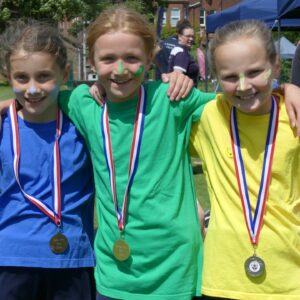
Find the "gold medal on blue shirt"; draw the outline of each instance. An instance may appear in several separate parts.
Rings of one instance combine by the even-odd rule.
[[[59,232],[53,236],[50,241],[50,247],[53,253],[57,254],[61,254],[65,252],[68,248],[69,245],[68,240],[65,235],[60,232]]]

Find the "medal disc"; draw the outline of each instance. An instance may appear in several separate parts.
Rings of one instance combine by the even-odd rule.
[[[56,254],[60,254],[65,252],[67,250],[68,246],[68,240],[65,235],[64,235],[61,233],[57,233],[51,238],[50,243],[50,247],[53,253],[54,252]]]
[[[120,261],[124,261],[128,259],[130,255],[130,250],[129,246],[124,240],[120,239],[120,240],[115,241],[113,248],[113,253],[116,259],[117,259]]]
[[[250,256],[245,262],[245,270],[248,276],[253,277],[258,277],[262,275],[265,271],[265,266],[264,261],[260,258],[256,256]]]

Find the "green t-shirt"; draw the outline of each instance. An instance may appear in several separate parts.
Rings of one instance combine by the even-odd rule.
[[[191,299],[192,295],[200,295],[202,263],[202,241],[197,213],[192,171],[188,151],[188,145],[193,114],[199,114],[200,106],[214,98],[214,94],[206,94],[194,89],[185,100],[178,102],[170,102],[167,96],[168,85],[158,82],[144,84],[147,96],[147,104],[140,152],[137,169],[129,195],[124,239],[131,247],[131,256],[126,261],[120,262],[113,257],[113,243],[120,237],[112,196],[108,171],[104,154],[101,127],[102,108],[93,101],[88,91],[88,86],[82,85],[76,88],[68,101],[60,101],[61,108],[71,119],[84,137],[92,158],[96,188],[96,203],[99,227],[94,245],[97,263],[95,274],[98,292],[109,297],[120,299]],[[128,166],[136,112],[137,98],[121,103],[108,102],[109,124],[112,143],[112,150],[115,168],[118,205],[122,208],[124,194],[128,179]]]

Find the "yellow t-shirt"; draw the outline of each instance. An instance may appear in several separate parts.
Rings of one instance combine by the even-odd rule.
[[[193,126],[191,137],[191,151],[203,160],[203,168],[207,183],[211,204],[211,213],[209,227],[204,244],[204,260],[202,293],[209,296],[237,299],[286,299],[300,299],[300,157],[300,142],[290,127],[283,100],[280,98],[280,114],[269,190],[262,227],[256,254],[264,260],[266,268],[265,276],[254,279],[247,277],[244,267],[245,260],[254,254],[253,247],[250,241],[244,218],[234,165],[231,143],[229,120],[230,116],[230,105],[219,94],[214,102],[207,104],[201,116],[201,120]],[[269,120],[269,114],[257,116],[252,116],[237,112],[237,117],[242,155],[244,163],[252,212],[254,214],[260,182],[262,166]]]

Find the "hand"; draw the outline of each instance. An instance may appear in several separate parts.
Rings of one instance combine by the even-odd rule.
[[[197,204],[197,208],[198,216],[201,228],[201,231],[203,239],[204,239],[206,234],[205,221],[205,215],[204,210],[201,206],[198,200],[196,200]]]
[[[297,131],[297,136],[300,136],[300,89],[298,86],[291,84],[285,83],[287,84],[282,85],[281,88],[283,90],[285,98],[285,102],[286,110],[288,114],[290,122],[291,127],[294,128],[296,127]]]
[[[106,94],[104,89],[100,83],[98,82],[96,82],[90,87],[89,92],[91,95],[100,106],[104,106],[103,105],[105,101],[105,94]]]
[[[171,101],[175,100],[176,101],[186,97],[194,86],[193,81],[192,79],[182,73],[177,71],[172,71],[174,72],[165,74],[167,73],[162,74],[162,81],[166,83],[169,82],[169,88],[167,93]]]

